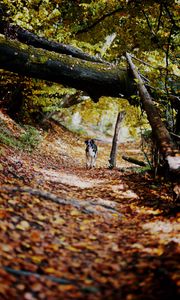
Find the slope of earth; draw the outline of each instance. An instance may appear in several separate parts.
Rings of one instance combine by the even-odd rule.
[[[154,181],[147,175],[141,175],[128,171],[121,173],[118,169],[112,170],[107,169],[107,162],[109,154],[110,146],[99,142],[99,156],[96,170],[85,170],[84,147],[84,140],[56,125],[54,125],[36,150],[30,153],[1,145],[0,174],[0,300],[37,300],[82,299],[97,300],[101,299],[154,300],[178,299],[178,286],[179,282],[178,271],[178,248],[180,241],[178,236],[179,224],[179,216],[174,207],[170,185],[162,181]],[[124,154],[126,145],[122,145],[121,149]],[[119,162],[125,166],[129,164]]]

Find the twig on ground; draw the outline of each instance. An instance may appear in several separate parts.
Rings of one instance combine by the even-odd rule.
[[[62,285],[72,285],[77,286],[80,290],[90,292],[96,292],[99,290],[95,287],[91,286],[82,286],[77,282],[76,281],[63,278],[56,277],[51,275],[43,275],[33,272],[23,270],[19,270],[13,269],[9,267],[4,267],[4,270],[7,272],[16,276],[33,276],[37,278],[44,278],[53,282],[55,282]]]
[[[5,186],[0,187],[0,191],[7,192],[13,192],[28,193],[32,195],[44,198],[44,199],[52,201],[58,204],[66,205],[70,205],[75,207],[85,213],[91,213],[100,214],[110,212],[108,213],[116,214],[119,216],[123,216],[116,209],[111,206],[113,205],[109,205],[104,202],[103,203],[98,200],[100,199],[95,200],[95,199],[90,201],[70,199],[64,199],[60,198],[54,194],[49,192],[40,190],[38,189],[27,187],[14,187],[16,186],[11,187]],[[101,211],[97,211],[90,207],[91,206],[99,206],[104,208],[104,213],[101,209]]]

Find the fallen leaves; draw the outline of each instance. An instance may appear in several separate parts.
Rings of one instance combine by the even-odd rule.
[[[5,209],[0,209],[0,219],[3,219],[7,217],[8,215],[8,211]]]
[[[163,185],[158,185],[150,179],[127,173],[122,175],[118,170],[97,169],[87,170],[69,160],[67,166],[63,165],[62,160],[54,150],[51,143],[51,149],[47,148],[33,154],[22,153],[18,160],[21,165],[20,172],[25,176],[23,180],[5,175],[4,161],[0,157],[0,163],[3,167],[0,176],[0,183],[23,188],[25,179],[31,189],[46,191],[63,199],[76,199],[77,203],[85,204],[88,211],[84,213],[82,205],[76,206],[58,204],[27,192],[4,192],[0,187],[0,299],[24,300],[79,299],[95,300],[104,299],[116,299],[137,300],[146,299],[159,300],[156,293],[157,289],[154,281],[159,284],[158,289],[160,296],[167,298],[168,284],[172,285],[172,295],[176,293],[178,281],[177,249],[178,239],[178,226],[175,217],[168,218],[163,215],[163,209],[169,207],[170,200],[169,186]],[[12,275],[2,268],[9,267],[21,273]],[[7,157],[17,156],[11,151],[9,150]],[[157,281],[163,278],[168,274],[167,280]],[[72,151],[66,147],[69,156]],[[100,214],[93,213],[92,208]],[[15,162],[11,157],[10,161]]]
[[[16,228],[20,230],[28,230],[30,228],[30,224],[26,221],[24,220],[22,221],[18,224],[17,224]]]
[[[35,230],[33,230],[32,232],[31,230],[30,236],[30,240],[33,242],[40,242],[42,238],[41,233],[39,231]]]

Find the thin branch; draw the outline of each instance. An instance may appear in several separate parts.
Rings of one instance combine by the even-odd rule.
[[[55,282],[62,285],[73,285],[79,288],[80,290],[90,292],[96,292],[99,290],[95,287],[91,286],[81,286],[80,283],[76,282],[76,281],[63,278],[61,278],[49,275],[44,275],[33,272],[23,270],[19,270],[13,269],[9,267],[4,267],[4,270],[7,272],[16,276],[24,276],[28,277],[29,276],[33,276],[37,278],[44,278],[53,282]]]
[[[91,24],[86,27],[83,28],[78,30],[75,34],[79,34],[87,32],[93,28],[104,20],[108,17],[109,17],[124,9],[125,8],[120,7],[116,9],[101,16],[100,18],[96,20]]]
[[[179,27],[176,23],[170,10],[169,9],[168,4],[167,6],[167,2],[163,2],[163,5],[169,18],[170,19],[172,24],[174,28],[179,29]]]
[[[145,83],[148,82],[150,82],[150,80],[141,73],[139,75],[141,76]]]
[[[77,285],[77,283],[75,281],[67,279],[54,277],[55,276],[43,275],[33,272],[23,270],[19,270],[13,269],[9,267],[4,267],[4,270],[7,271],[7,272],[17,276],[33,276],[37,278],[45,277],[45,278],[54,282],[56,282],[60,284],[67,285],[71,284],[73,285]]]
[[[169,69],[168,71],[169,63],[169,54],[170,46],[171,38],[173,31],[173,26],[172,26],[170,31],[169,34],[167,42],[167,48],[165,52],[166,58],[165,56],[166,64],[166,69],[165,84],[165,88],[168,96],[169,94],[168,87],[168,83]]]
[[[162,71],[161,70],[166,68],[162,67],[156,67],[138,58],[131,54],[130,55],[131,57],[136,60],[144,64],[145,65],[146,65],[154,69],[158,70]]]
[[[84,101],[83,97],[83,93],[79,91],[78,90],[75,94],[71,95],[69,95],[67,94],[64,98],[60,106],[62,108],[68,108],[74,105],[76,105]]]
[[[163,10],[163,6],[161,1],[160,6],[160,11],[157,25],[156,34],[158,32],[160,27],[162,14]]]
[[[178,139],[180,139],[180,136],[176,134],[175,134],[172,132],[170,132],[170,134]]]
[[[151,24],[147,15],[143,9],[142,12],[146,20],[148,26],[152,35],[155,37],[156,37],[156,36],[155,32],[154,32]]]
[[[148,84],[146,84],[146,87],[150,87],[148,88],[152,89],[156,91],[160,91],[158,92],[163,91],[159,88],[156,88]]]

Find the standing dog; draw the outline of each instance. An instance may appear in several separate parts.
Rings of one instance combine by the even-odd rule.
[[[97,155],[97,146],[94,141],[93,139],[90,139],[85,141],[86,147],[86,166],[87,168],[91,168],[95,167]]]

